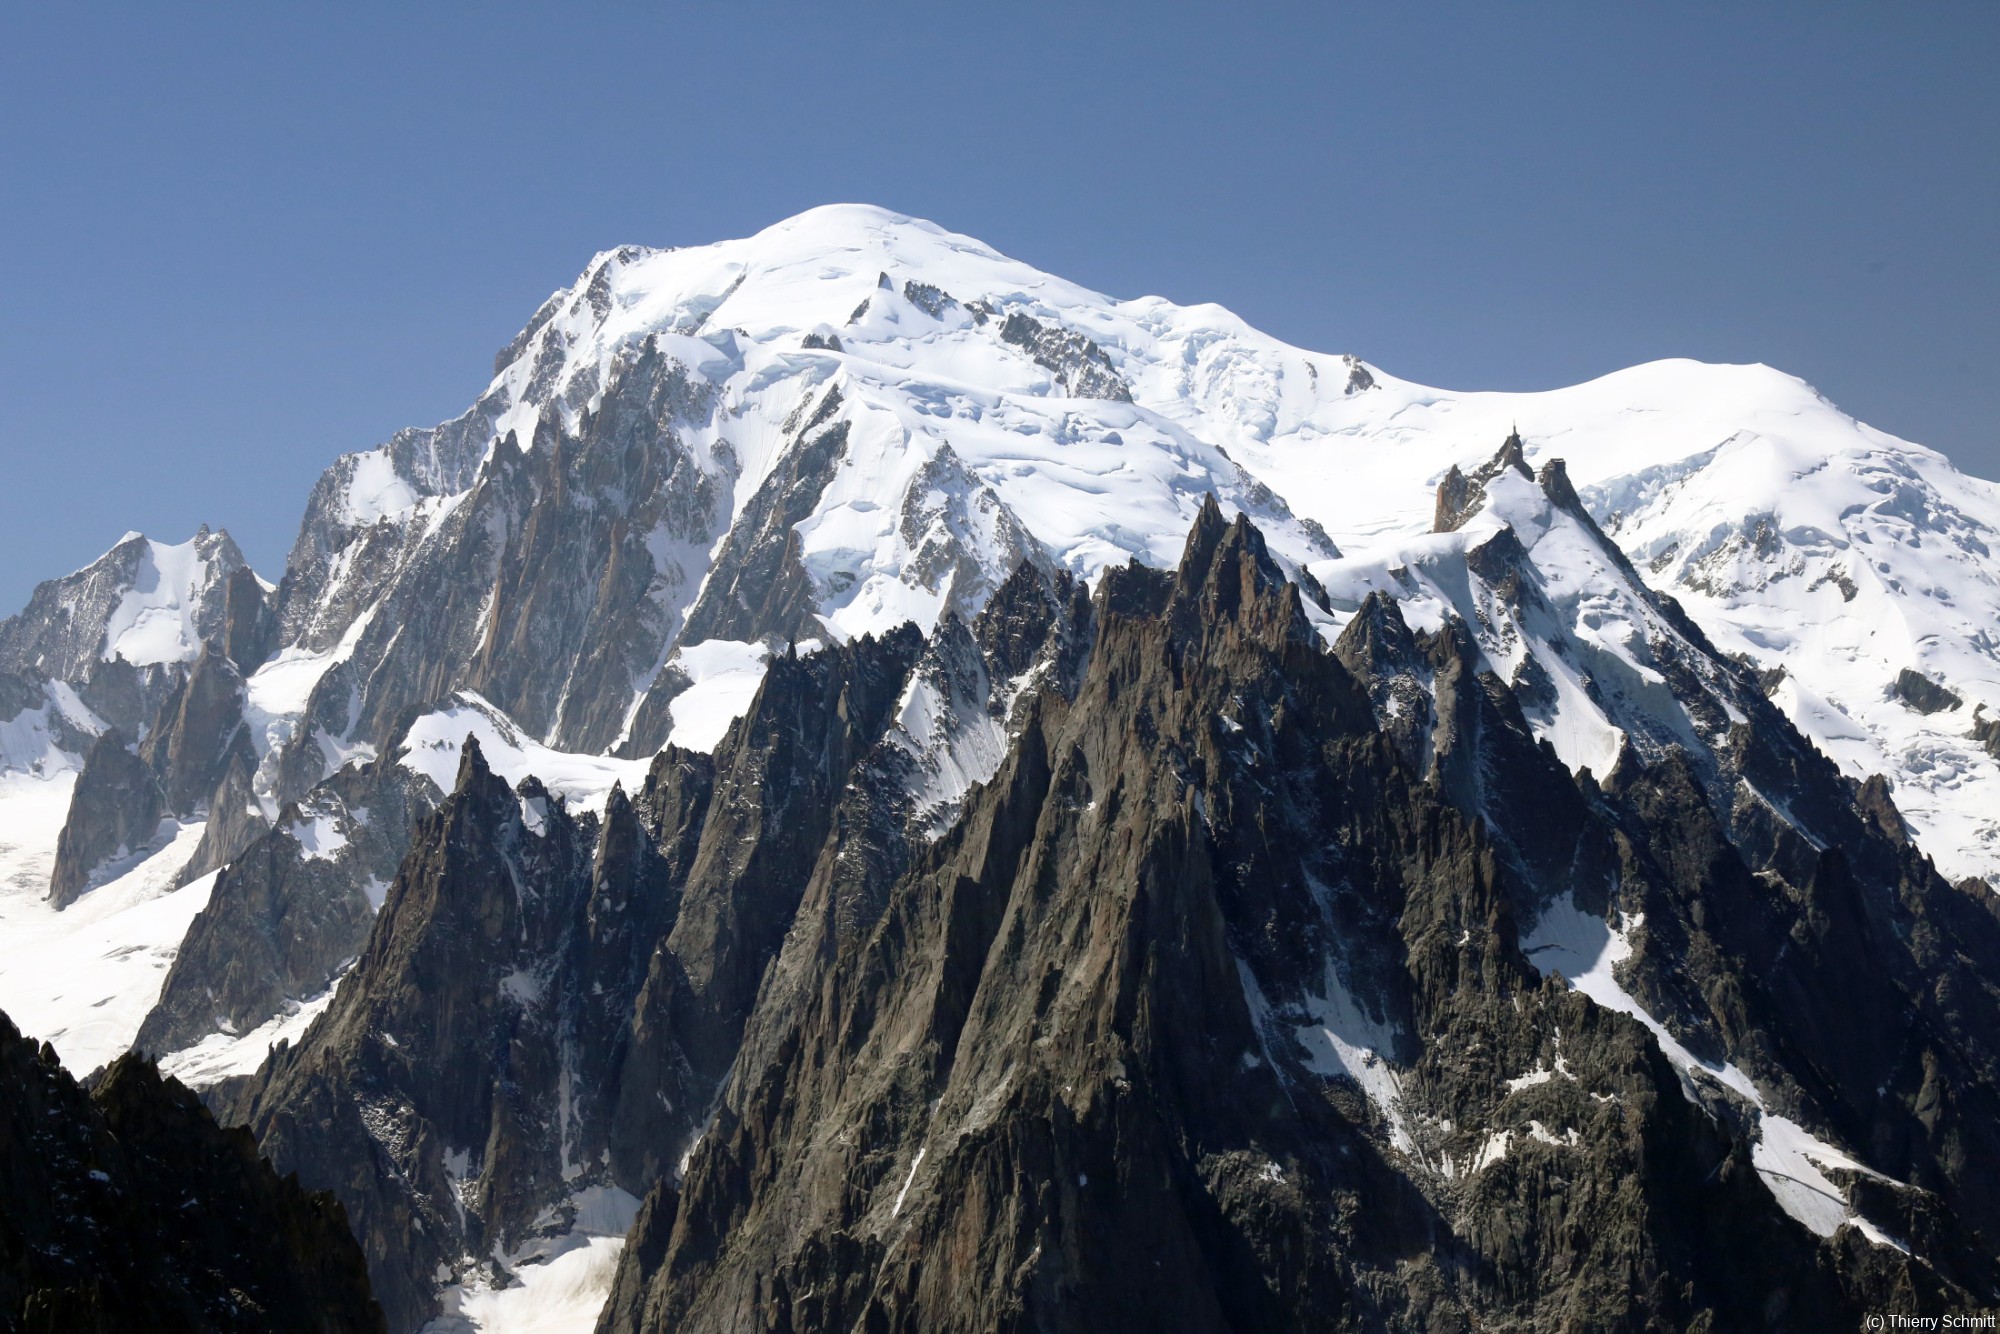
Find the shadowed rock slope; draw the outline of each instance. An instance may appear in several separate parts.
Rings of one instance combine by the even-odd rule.
[[[88,1094],[62,1069],[50,1047],[37,1047],[0,1015],[0,1284],[0,1329],[70,1334],[123,1331],[378,1331],[386,1328],[340,1204],[327,1194],[306,1192],[262,1161],[247,1131],[219,1129],[192,1093],[135,1055],[113,1062]]]

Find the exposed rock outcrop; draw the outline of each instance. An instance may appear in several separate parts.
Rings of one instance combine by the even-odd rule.
[[[427,783],[393,762],[379,762],[338,772],[247,843],[217,878],[206,906],[190,925],[154,1005],[134,1042],[139,1050],[165,1055],[197,1043],[213,1032],[244,1033],[326,991],[365,947],[375,913],[409,848],[411,825],[430,808]],[[211,829],[223,815],[211,811]]]
[[[1002,341],[1023,350],[1038,364],[1053,375],[1061,391],[1071,397],[1104,399],[1131,402],[1131,389],[1118,374],[1102,348],[1085,335],[1016,311],[1008,313],[998,333]]]
[[[129,735],[112,728],[93,744],[73,793],[68,817],[59,836],[48,897],[57,908],[66,907],[91,888],[106,868],[156,847],[168,805],[154,769],[137,754]]]
[[[1891,689],[1893,694],[1916,712],[1926,715],[1956,709],[1962,706],[1962,698],[1954,692],[1916,671],[1906,668],[1900,672]]]
[[[1877,1250],[1850,1227],[1825,1244],[1784,1215],[1753,1164],[1743,1120],[1695,1097],[1643,1027],[1541,977],[1518,941],[1551,900],[1646,916],[1652,943],[1682,932],[1726,1051],[1755,1061],[1756,1034],[1729,1021],[1731,996],[1794,1018],[1831,998],[1752,992],[1768,946],[1701,910],[1705,895],[1757,902],[1705,802],[1662,804],[1670,792],[1694,793],[1686,767],[1624,772],[1615,794],[1538,754],[1508,690],[1445,635],[1424,649],[1380,607],[1337,657],[1324,652],[1253,530],[1206,511],[1176,576],[1114,570],[1097,593],[1095,640],[1075,698],[1041,693],[1007,761],[942,841],[870,896],[816,876],[759,994],[720,1105],[684,1172],[649,1196],[599,1328],[1419,1328],[1459,1322],[1720,1327],[1845,1321],[1891,1297],[1932,1311],[1994,1282],[1975,1240],[1985,1211],[1964,1182],[1872,1200],[1925,1259]],[[1811,929],[1789,901],[1764,910],[1818,950],[1894,947],[1874,909]],[[1398,681],[1435,683],[1439,705],[1428,746],[1377,730],[1374,701],[1408,693]],[[1757,1070],[1837,1124],[1875,1094],[1856,1062],[1828,1088],[1797,1089],[1769,1063]],[[1638,966],[1633,981],[1656,1014],[1688,1013],[1669,978]],[[1914,970],[1900,964],[1869,1012],[1899,1024]],[[1836,1059],[1833,1035],[1805,1026],[1805,1065]],[[1386,683],[1359,679],[1347,663],[1400,666]],[[1877,1137],[1908,1112],[1876,1107]],[[1847,975],[1821,953],[1808,976]],[[1492,778],[1523,788],[1496,804]],[[1951,1086],[1991,1088],[1964,1069]]]
[[[1468,475],[1456,465],[1452,466],[1439,484],[1432,532],[1455,532],[1484,506],[1485,500],[1485,485],[1502,472],[1510,469],[1532,479],[1534,474],[1525,461],[1522,438],[1517,431],[1511,433],[1493,458]]]

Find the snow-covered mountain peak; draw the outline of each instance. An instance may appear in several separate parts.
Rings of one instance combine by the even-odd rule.
[[[226,617],[229,581],[238,570],[248,570],[247,562],[227,531],[202,527],[194,537],[173,545],[131,531],[101,557],[73,573],[39,585],[22,613],[0,624],[0,671],[33,672],[81,685],[98,664],[120,658],[140,668],[190,662],[198,656],[205,640],[220,630]]]
[[[1531,471],[1560,457],[1587,513],[1638,565],[1629,573],[1590,553],[1573,516],[1505,515],[1576,626],[1644,663],[1654,622],[1638,610],[1609,629],[1641,579],[1684,602],[1717,646],[1788,675],[1776,698],[1854,777],[1888,773],[1914,825],[1928,836],[1965,782],[1999,768],[1975,730],[2000,709],[1991,626],[2000,620],[2000,490],[1956,473],[1940,455],[1856,423],[1802,381],[1766,366],[1660,360],[1550,392],[1454,392],[1407,381],[1349,355],[1313,353],[1262,334],[1219,305],[1106,297],[931,223],[867,205],[829,205],[708,246],[603,250],[502,351],[487,389],[463,417],[339,460],[316,487],[280,600],[281,641],[273,669],[294,712],[337,664],[315,709],[335,754],[358,716],[388,719],[392,678],[425,683],[426,707],[473,688],[546,744],[589,749],[656,743],[680,724],[674,698],[705,645],[768,646],[971,617],[1021,559],[1091,580],[1129,559],[1170,566],[1204,495],[1251,514],[1287,567],[1315,569],[1344,615],[1368,589],[1398,590],[1421,621],[1433,596],[1394,572],[1470,549],[1430,534],[1442,478],[1482,464],[1516,430]],[[2000,872],[2000,829],[1969,815],[1933,849],[1952,871]],[[531,559],[611,564],[594,612],[510,563]],[[1962,707],[1919,713],[1892,692],[1905,669],[1949,691]],[[551,658],[548,689],[503,683],[529,644]],[[427,619],[425,657],[384,673],[385,655],[411,654],[417,607]],[[1613,745],[1556,729],[1572,758]],[[461,582],[448,611],[436,603],[440,578]],[[371,619],[395,588],[410,607]],[[1432,612],[1471,611],[1441,591]]]

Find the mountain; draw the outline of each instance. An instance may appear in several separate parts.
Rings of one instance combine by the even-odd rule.
[[[1268,339],[1221,309],[1093,294],[925,222],[839,205],[712,247],[608,250],[533,316],[464,416],[337,461],[316,484],[282,581],[261,581],[219,533],[173,549],[134,536],[0,626],[1,1001],[84,1069],[138,1043],[350,1215],[392,1328],[464,1329],[558,1307],[611,1329],[703,1325],[1425,1327],[1442,1323],[1793,1324],[1992,1298],[2000,833],[1988,795],[2000,773],[2000,489],[1853,420],[1778,371],[1663,361],[1548,394],[1453,394]]]

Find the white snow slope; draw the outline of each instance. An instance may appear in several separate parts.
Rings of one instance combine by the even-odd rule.
[[[46,899],[56,844],[75,779],[73,771],[45,778],[19,772],[0,774],[0,1007],[25,1034],[53,1043],[66,1066],[81,1075],[102,1066],[127,1049],[159,995],[167,971],[192,920],[207,903],[215,876],[207,875],[176,891],[171,887],[201,838],[202,823],[181,826],[172,841],[58,913]]]

